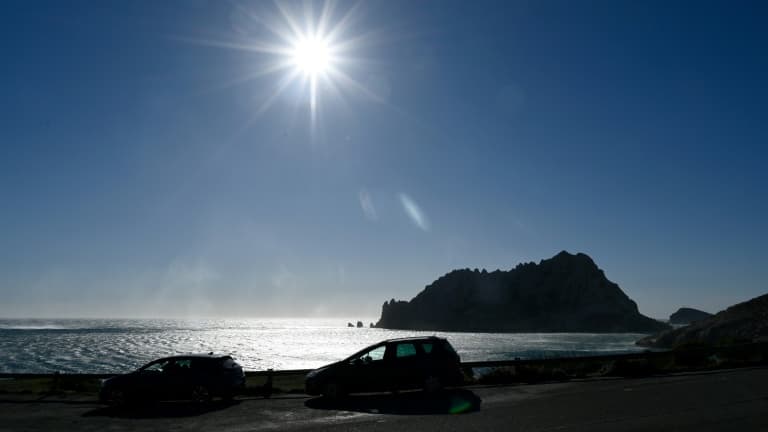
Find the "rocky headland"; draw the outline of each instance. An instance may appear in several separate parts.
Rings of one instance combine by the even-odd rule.
[[[768,342],[768,293],[745,302],[737,304],[712,316],[677,329],[664,331],[658,334],[644,338],[637,342],[638,345],[660,348],[674,348],[686,345],[709,345],[714,346],[738,343],[763,342]]]
[[[508,271],[455,270],[436,280],[410,301],[390,301],[383,304],[381,317],[376,326],[381,328],[426,330],[496,332],[629,332],[652,333],[669,328],[666,324],[640,314],[636,304],[614,283],[607,279],[603,271],[585,253],[572,254],[564,251],[549,259],[522,264]]]
[[[673,325],[685,325],[713,316],[713,314],[696,309],[683,307],[679,309],[674,313],[670,316],[669,323]]]

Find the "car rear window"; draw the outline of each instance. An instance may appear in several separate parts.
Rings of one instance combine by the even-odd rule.
[[[213,368],[214,367],[214,363],[204,358],[194,358],[193,361],[193,369],[197,370],[198,371],[205,370],[209,370]]]
[[[458,354],[456,352],[450,343],[446,340],[447,341],[442,341],[441,345],[443,350],[446,352],[454,354]]]

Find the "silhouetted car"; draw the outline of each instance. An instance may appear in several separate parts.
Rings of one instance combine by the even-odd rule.
[[[133,372],[104,380],[101,385],[100,400],[106,403],[120,404],[130,402],[189,399],[198,402],[206,402],[217,396],[230,399],[245,386],[245,377],[242,367],[229,355],[216,355],[210,353],[173,356],[159,359],[151,362]]]
[[[395,391],[420,388],[430,392],[436,391],[445,386],[462,384],[463,378],[459,356],[446,339],[430,336],[387,340],[368,347],[343,360],[312,371],[306,376],[305,387],[307,394],[314,395],[322,394],[332,398],[340,397],[349,393],[387,391]]]

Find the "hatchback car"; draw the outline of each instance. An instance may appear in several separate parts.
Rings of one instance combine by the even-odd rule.
[[[120,404],[126,402],[133,402],[188,399],[198,402],[206,402],[217,396],[230,399],[245,386],[245,376],[242,368],[230,355],[203,354],[183,355],[162,358],[151,362],[133,372],[104,380],[101,385],[100,400],[106,403]]]
[[[432,336],[387,340],[368,347],[343,360],[312,371],[306,376],[305,387],[307,394],[314,395],[322,394],[328,397],[335,398],[349,393],[387,391],[395,391],[420,388],[430,392],[436,391],[445,386],[462,384],[463,378],[459,356],[446,339]]]

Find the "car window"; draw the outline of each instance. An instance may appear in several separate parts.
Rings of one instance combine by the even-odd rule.
[[[417,354],[415,345],[412,343],[402,343],[397,345],[396,354],[396,358],[406,358],[414,356]]]
[[[431,343],[423,343],[422,346],[423,351],[427,354],[431,353],[433,348],[433,344]]]
[[[368,363],[379,361],[383,360],[385,355],[386,350],[386,346],[380,346],[364,353],[355,359],[367,364]]]
[[[150,364],[146,366],[142,369],[142,371],[153,372],[163,372],[163,371],[166,367],[168,365],[169,361],[165,360],[163,361],[158,361]]]
[[[174,374],[187,372],[191,370],[191,365],[192,361],[188,358],[181,358],[179,359],[174,359],[164,366],[162,371],[167,374]]]
[[[456,352],[452,346],[448,341],[444,341],[441,345],[442,349],[446,352],[453,354],[456,354]]]
[[[190,359],[178,359],[174,362],[173,366],[178,369],[181,370],[190,370],[191,368],[192,360]]]

